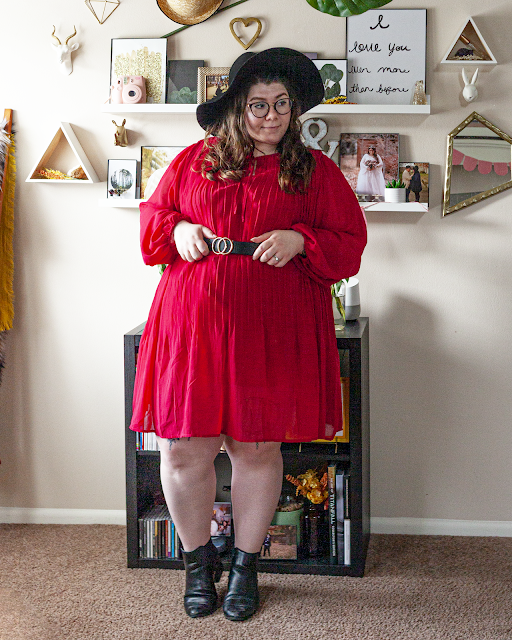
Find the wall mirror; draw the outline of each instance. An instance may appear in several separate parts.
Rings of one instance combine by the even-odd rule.
[[[511,165],[512,155],[512,138],[474,111],[448,135],[448,148],[443,208],[443,216],[450,214],[512,187]]]

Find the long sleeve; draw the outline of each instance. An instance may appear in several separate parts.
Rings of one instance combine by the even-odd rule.
[[[337,165],[319,151],[315,156],[317,163],[311,183],[306,193],[306,202],[305,221],[291,226],[304,236],[306,259],[296,255],[294,261],[298,268],[314,280],[328,286],[340,280],[354,275],[358,272],[362,253],[367,241],[366,224],[361,208],[354,193]]]
[[[172,235],[175,225],[182,220],[190,221],[190,217],[181,212],[179,192],[181,179],[185,171],[190,170],[191,159],[195,157],[198,149],[203,143],[199,142],[183,150],[171,163],[167,169],[154,192],[148,200],[140,204],[140,244],[144,263],[148,265],[167,264],[172,263],[178,254],[172,239]]]

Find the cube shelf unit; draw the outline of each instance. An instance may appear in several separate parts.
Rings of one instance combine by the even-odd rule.
[[[339,353],[348,351],[349,395],[349,442],[336,444],[326,443],[282,444],[285,473],[296,474],[328,462],[339,463],[350,470],[349,498],[351,523],[350,531],[351,565],[330,564],[329,556],[294,560],[261,560],[259,567],[260,572],[281,573],[363,576],[370,533],[370,473],[369,356],[369,318],[360,318],[342,327],[336,327],[336,339]],[[132,413],[132,403],[135,375],[136,359],[144,323],[124,335],[125,371],[126,484],[127,506],[127,563],[129,568],[158,568],[183,569],[183,562],[179,559],[151,559],[139,557],[138,520],[152,504],[155,495],[162,492],[159,477],[159,451],[136,451],[136,434],[129,429]],[[215,462],[217,474],[217,500],[226,500],[225,489],[230,477],[230,465],[228,456],[221,452]],[[227,558],[224,562],[227,569],[228,563]]]

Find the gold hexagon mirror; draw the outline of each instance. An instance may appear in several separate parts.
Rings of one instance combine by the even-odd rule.
[[[448,148],[443,209],[443,217],[485,199],[512,187],[511,165],[512,157],[512,138],[476,112],[473,112],[448,135]]]

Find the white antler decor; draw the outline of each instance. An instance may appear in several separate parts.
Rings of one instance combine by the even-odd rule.
[[[61,72],[65,75],[70,75],[73,70],[71,57],[71,53],[75,51],[80,47],[79,43],[75,43],[71,45],[68,45],[69,40],[76,35],[76,27],[74,27],[74,33],[67,38],[65,44],[62,44],[59,39],[55,34],[55,25],[52,36],[56,43],[52,43],[52,46],[56,49]]]

